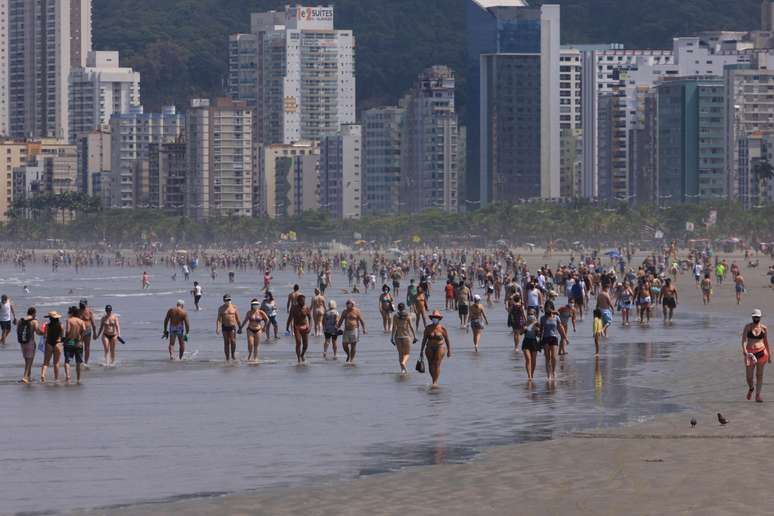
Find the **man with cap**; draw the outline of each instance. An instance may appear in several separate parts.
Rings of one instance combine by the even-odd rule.
[[[118,320],[118,316],[114,314],[111,305],[105,306],[105,314],[101,319],[99,330],[95,333],[95,338],[99,338],[101,334],[104,351],[104,362],[106,366],[115,366],[116,360],[116,346],[118,338],[120,338],[120,325]]]
[[[164,321],[163,330],[163,338],[169,338],[169,344],[168,348],[170,360],[174,360],[173,352],[176,339],[179,346],[179,359],[182,360],[185,350],[185,344],[187,340],[190,329],[189,321],[187,313],[184,308],[184,300],[178,300],[175,307],[168,310]]]
[[[218,315],[216,321],[216,335],[222,335],[224,346],[224,353],[226,358],[226,362],[235,361],[236,341],[237,331],[241,324],[238,309],[232,303],[231,295],[226,293],[223,297],[223,303],[218,310]]]
[[[92,311],[88,306],[88,299],[83,298],[79,301],[78,314],[79,318],[84,321],[84,325],[85,331],[83,332],[82,341],[84,352],[84,367],[89,369],[90,347],[92,336],[96,334],[96,328],[94,315]]]

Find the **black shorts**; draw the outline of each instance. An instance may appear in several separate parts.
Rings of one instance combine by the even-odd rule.
[[[559,344],[559,339],[556,337],[547,337],[542,339],[542,345],[543,347],[550,346],[558,346]]]
[[[663,299],[663,306],[667,308],[672,309],[676,308],[676,303],[674,298],[667,298]]]
[[[198,304],[202,296],[200,295],[196,295],[195,294],[194,299],[195,304]]]
[[[11,321],[0,321],[0,329],[7,331],[10,331],[12,326]]]
[[[83,345],[64,345],[64,360],[67,365],[75,358],[76,363],[79,364],[83,363]]]
[[[522,350],[534,352],[539,352],[540,348],[538,341],[534,338],[524,338],[522,346]]]
[[[460,316],[463,316],[468,315],[469,308],[468,305],[464,305],[460,304],[458,306],[458,312]]]

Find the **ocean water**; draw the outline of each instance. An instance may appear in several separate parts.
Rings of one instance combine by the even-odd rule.
[[[56,275],[43,266],[28,267],[26,273],[4,265],[0,269],[0,291],[12,297],[20,314],[33,304],[41,315],[54,308],[61,312],[84,296],[98,313],[108,303],[120,317],[125,344],[119,346],[117,368],[101,368],[102,344],[92,343],[92,365],[81,386],[57,384],[38,384],[41,353],[36,356],[33,386],[19,385],[23,363],[14,332],[0,352],[0,472],[0,513],[42,513],[105,507],[343,479],[419,465],[469,460],[486,447],[549,438],[569,431],[623,424],[680,409],[645,372],[678,370],[681,347],[697,342],[718,343],[732,336],[737,329],[716,316],[678,312],[674,325],[666,328],[658,318],[649,328],[615,326],[599,360],[594,360],[590,317],[571,336],[570,355],[559,363],[557,384],[552,388],[546,384],[544,362],[540,354],[534,386],[527,385],[522,354],[515,354],[501,304],[487,309],[491,324],[485,329],[480,354],[473,353],[472,336],[459,329],[455,313],[445,313],[454,355],[444,362],[440,389],[429,389],[429,375],[399,376],[397,354],[381,328],[376,292],[352,296],[364,312],[369,332],[360,343],[356,367],[345,367],[343,359],[323,361],[321,339],[312,337],[307,366],[297,367],[291,337],[284,336],[285,297],[297,280],[309,298],[315,279],[312,273],[300,279],[290,273],[276,273],[273,288],[280,307],[281,339],[262,344],[260,365],[224,366],[222,341],[215,333],[216,310],[223,293],[229,292],[242,313],[262,286],[260,272],[237,272],[235,284],[228,284],[225,272],[213,281],[204,270],[194,274],[188,283],[172,280],[169,268],[151,268],[151,290],[140,291],[141,268],[61,269]],[[161,336],[164,313],[181,297],[193,308],[190,291],[194,278],[204,285],[203,311],[190,313],[192,328],[188,360],[170,362]],[[339,274],[327,295],[344,306],[346,279]],[[431,308],[443,308],[441,285],[430,296]],[[245,335],[239,336],[239,354],[247,357]]]

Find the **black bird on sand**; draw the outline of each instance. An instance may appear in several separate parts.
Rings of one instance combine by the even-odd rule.
[[[718,413],[717,416],[718,416],[718,420],[721,425],[725,425],[729,423],[729,422],[722,414]]]

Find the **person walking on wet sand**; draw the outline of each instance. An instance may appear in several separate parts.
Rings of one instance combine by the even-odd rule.
[[[746,378],[748,386],[747,400],[751,399],[754,391],[756,395],[756,402],[763,403],[762,392],[764,369],[765,365],[772,362],[768,339],[768,328],[761,323],[762,313],[758,308],[751,313],[752,322],[745,325],[742,332],[741,341],[741,348],[745,362],[746,368]],[[755,377],[755,384],[753,384],[753,377]]]
[[[15,325],[17,321],[15,312],[15,308],[10,298],[6,295],[2,295],[0,298],[0,326],[1,332],[0,341],[0,345],[5,345],[7,337],[11,332],[12,325]]]
[[[393,317],[391,329],[391,341],[398,351],[401,374],[407,374],[407,367],[410,357],[411,345],[416,342],[416,333],[411,319],[411,315],[406,308],[405,303],[399,303],[397,312]]]
[[[36,335],[43,335],[39,328],[39,324],[35,317],[36,311],[35,307],[30,307],[27,312],[27,316],[23,318],[18,322],[17,331],[17,335],[25,365],[23,376],[21,382],[25,384],[29,384],[35,355],[36,347],[35,345]]]
[[[82,340],[84,351],[84,368],[89,369],[90,349],[93,335],[97,333],[94,315],[92,310],[88,306],[88,300],[84,298],[79,301],[79,316],[84,322],[84,330]]]
[[[359,340],[359,329],[362,328],[363,334],[367,334],[365,323],[360,310],[356,308],[353,300],[349,299],[346,303],[346,308],[341,315],[337,324],[337,328],[341,328],[342,324],[344,325],[342,340],[342,345],[347,357],[346,362],[352,364],[354,361],[357,349],[357,345]]]
[[[168,351],[170,360],[174,360],[173,353],[176,339],[179,347],[179,359],[182,360],[185,352],[185,347],[190,329],[189,319],[187,313],[184,308],[184,300],[178,300],[175,308],[169,309],[166,315],[163,326],[163,338],[169,339]]]
[[[667,278],[661,293],[662,295],[662,304],[663,318],[665,322],[672,322],[674,311],[678,303],[678,292],[676,287],[672,283],[671,278]]]
[[[444,316],[437,310],[430,315],[430,325],[425,327],[420,354],[424,353],[428,361],[428,367],[432,380],[432,386],[437,388],[441,371],[441,367],[444,357],[451,358],[451,345],[447,329],[440,324]]]
[[[112,305],[105,306],[105,314],[101,319],[99,330],[95,333],[95,339],[102,335],[102,339],[104,352],[104,362],[106,366],[116,366],[116,352],[117,342],[120,337],[120,324],[117,315],[113,313]]]
[[[59,380],[60,359],[62,352],[62,342],[64,330],[61,324],[61,314],[55,311],[51,311],[46,317],[50,320],[45,324],[44,337],[45,346],[44,361],[41,370],[41,375],[40,379],[41,383],[46,383],[47,372],[49,365],[53,358],[54,382]]]
[[[241,335],[245,324],[247,328],[248,362],[257,362],[260,343],[260,333],[267,330],[269,318],[260,308],[260,301],[257,299],[253,299],[250,306],[250,310],[246,313],[237,333]]]
[[[216,321],[216,335],[223,335],[224,351],[226,363],[236,360],[235,354],[236,350],[236,339],[237,331],[240,326],[240,319],[237,307],[232,304],[232,300],[229,294],[223,295],[223,304],[219,307],[218,314]]]
[[[146,270],[144,271],[142,275],[142,290],[147,290],[150,286],[150,277]]]
[[[741,305],[742,294],[746,291],[745,287],[744,278],[742,274],[739,272],[734,276],[735,290],[737,305]]]
[[[289,308],[289,313],[286,325],[286,332],[290,332],[290,325],[293,324],[293,333],[295,340],[295,348],[298,364],[305,363],[305,355],[308,348],[308,337],[311,332],[312,318],[310,309],[305,303],[305,295],[299,294],[293,298],[293,303]]]
[[[78,307],[72,306],[68,309],[68,317],[65,331],[63,348],[64,352],[64,365],[67,384],[71,381],[70,361],[75,360],[76,364],[76,381],[80,386],[81,380],[81,371],[83,360],[83,354],[84,348],[83,341],[83,337],[86,331],[86,324],[80,316]]]
[[[473,303],[470,307],[470,327],[472,332],[474,348],[476,353],[479,351],[481,335],[484,329],[484,326],[489,324],[484,307],[481,302],[481,298],[479,295],[475,295],[473,299]]]

